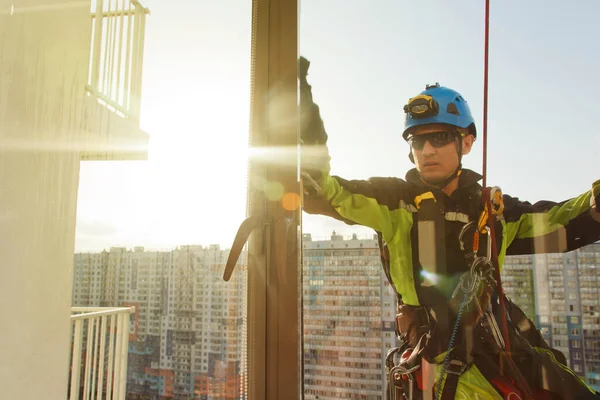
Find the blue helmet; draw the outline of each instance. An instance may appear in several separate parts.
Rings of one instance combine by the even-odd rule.
[[[418,95],[410,99],[407,105],[403,106],[406,116],[403,138],[408,140],[408,130],[415,126],[436,123],[442,123],[470,130],[471,135],[476,136],[475,122],[473,118],[469,107],[465,99],[457,92],[451,89],[444,87],[440,87],[437,82],[435,85],[427,85],[425,90]]]

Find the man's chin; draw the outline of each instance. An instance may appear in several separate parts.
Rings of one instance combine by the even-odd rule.
[[[421,175],[421,180],[429,185],[437,187],[444,184],[448,177],[442,177],[438,175],[422,174]]]

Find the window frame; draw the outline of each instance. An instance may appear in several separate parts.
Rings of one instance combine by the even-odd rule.
[[[300,199],[300,186],[298,176],[298,154],[290,151],[289,167],[262,163],[256,159],[249,159],[248,184],[248,216],[257,216],[262,223],[249,237],[247,259],[248,282],[247,303],[247,378],[248,398],[272,400],[283,398],[302,398],[303,384],[301,326],[301,309],[300,228],[301,208],[290,211],[284,209],[280,201],[269,201],[263,191],[256,190],[257,182],[267,180],[280,182],[287,193],[296,193]],[[291,146],[298,148],[297,114],[298,18],[298,0],[252,0],[252,59],[251,78],[250,147]]]

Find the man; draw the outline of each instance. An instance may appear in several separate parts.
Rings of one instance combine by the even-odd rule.
[[[422,377],[413,395],[430,389],[439,398],[487,398],[491,399],[512,398],[516,392],[521,398],[598,398],[596,393],[565,366],[564,355],[549,348],[533,325],[516,306],[507,300],[508,336],[502,334],[498,322],[503,318],[498,299],[490,300],[493,291],[497,297],[497,270],[501,268],[506,255],[571,251],[600,239],[600,180],[593,183],[592,190],[560,203],[541,201],[532,205],[499,192],[485,192],[478,182],[482,177],[473,171],[462,168],[462,157],[469,154],[477,137],[475,123],[465,98],[452,89],[433,85],[411,99],[404,108],[406,118],[403,136],[410,146],[410,159],[416,166],[406,174],[406,179],[390,178],[372,178],[368,180],[347,180],[330,174],[327,137],[318,107],[313,101],[310,86],[306,80],[308,62],[301,58],[301,135],[303,143],[303,184],[305,188],[304,209],[307,213],[327,215],[350,224],[358,224],[372,228],[378,233],[385,273],[398,296],[397,333],[406,343],[405,369],[419,365],[422,358],[435,366],[435,387],[423,387]],[[406,382],[416,381],[401,378],[393,383],[408,397]],[[483,207],[482,196],[486,193],[495,200],[490,208]]]

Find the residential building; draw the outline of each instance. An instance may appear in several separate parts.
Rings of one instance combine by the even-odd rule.
[[[223,281],[223,271],[229,252],[213,245],[208,247],[198,246],[181,246],[169,252],[144,251],[141,246],[131,250],[115,248],[99,253],[76,254],[75,261],[73,294],[74,306],[95,306],[105,304],[116,306],[135,306],[136,310],[130,321],[129,354],[127,377],[127,396],[159,396],[166,399],[237,399],[244,398],[245,371],[243,366],[246,358],[245,333],[245,276],[243,264],[239,262],[230,281]]]
[[[503,289],[506,295],[521,308],[526,315],[532,320],[536,321],[535,296],[533,262],[533,257],[528,255],[522,256],[509,256],[505,258],[505,262],[502,271],[501,276]]]
[[[342,398],[357,399],[382,399],[385,385],[385,357],[389,349],[396,347],[395,320],[396,297],[383,272],[376,236],[370,239],[358,239],[356,235],[347,240],[333,232],[329,240],[313,240],[310,234],[303,234],[303,315],[304,365],[304,393],[306,399]]]
[[[552,346],[563,352],[570,367],[596,390],[600,390],[600,288],[599,284],[600,274],[600,241],[574,251],[562,254],[542,254],[533,256],[535,275],[535,298],[537,322],[542,333]]]

